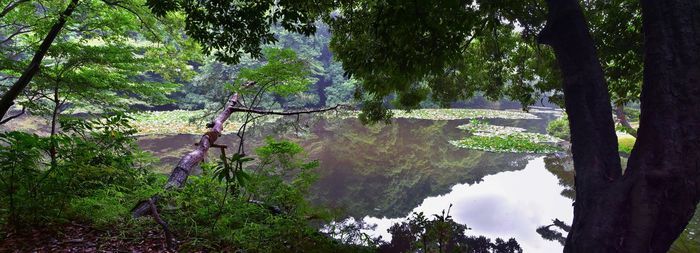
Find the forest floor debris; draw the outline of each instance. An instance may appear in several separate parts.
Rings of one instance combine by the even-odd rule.
[[[131,238],[120,235],[121,233],[117,231],[96,229],[88,225],[76,223],[75,222],[66,224],[60,228],[56,227],[34,228],[29,231],[17,233],[9,233],[4,235],[0,243],[0,252],[167,252],[163,232],[157,229],[144,231],[142,236],[135,236]]]

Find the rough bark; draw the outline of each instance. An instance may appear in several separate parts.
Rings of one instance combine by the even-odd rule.
[[[641,118],[637,141],[624,176],[621,172],[610,102],[599,61],[583,15],[577,0],[548,0],[549,12],[547,23],[538,40],[553,47],[563,76],[566,109],[569,116],[572,139],[572,150],[576,175],[576,201],[574,205],[574,220],[563,252],[587,253],[592,252],[666,252],[685,227],[692,216],[699,199],[700,175],[700,109],[700,0],[642,1],[645,38],[645,57],[644,80],[641,99]]]
[[[213,121],[209,124],[210,130],[202,136],[195,149],[181,158],[181,159],[172,171],[168,180],[165,186],[166,190],[181,188],[185,183],[192,170],[204,160],[210,147],[212,146],[221,134],[225,123],[233,112],[236,110],[236,105],[238,105],[238,94],[234,94],[228,101],[224,108]],[[161,197],[155,196],[150,199],[140,202],[132,211],[133,217],[140,217],[151,213],[150,202],[157,202]]]
[[[601,65],[581,9],[577,0],[548,0],[549,12],[546,26],[538,37],[538,41],[553,47],[563,78],[563,86],[565,97],[565,105],[570,124],[572,151],[575,170],[576,200],[574,204],[574,218],[571,231],[568,236],[565,252],[611,252],[602,250],[612,248],[616,242],[609,240],[608,234],[600,231],[614,231],[614,217],[608,217],[611,206],[620,204],[608,199],[601,199],[615,186],[611,183],[621,178],[621,167],[617,149],[617,144],[610,100]],[[596,245],[588,244],[596,241]]]
[[[66,9],[62,12],[54,25],[53,25],[35,53],[29,65],[25,69],[20,77],[0,99],[0,119],[4,118],[4,117],[10,108],[14,103],[14,101],[21,93],[31,81],[34,76],[38,73],[42,60],[47,53],[51,45],[63,28],[67,20],[78,6],[79,0],[72,0]]]
[[[628,228],[624,240],[624,247],[627,252],[666,252],[691,219],[699,200],[700,174],[700,104],[700,0],[674,0],[658,1],[642,0],[643,29],[645,38],[644,77],[641,98],[641,118],[637,141],[631,155],[625,178],[629,177],[633,188],[630,195]]]

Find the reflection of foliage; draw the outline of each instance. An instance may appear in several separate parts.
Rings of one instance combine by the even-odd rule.
[[[332,234],[334,238],[344,244],[367,245],[378,245],[381,240],[381,236],[377,238],[372,237],[363,231],[371,230],[375,230],[377,226],[376,224],[370,224],[362,220],[355,220],[353,217],[340,222],[333,221],[323,227],[322,231],[325,233]]]
[[[574,178],[573,163],[571,155],[548,155],[544,160],[546,169],[557,177],[559,181],[559,185],[564,188],[561,193],[561,195],[575,201]],[[564,245],[566,238],[562,232],[550,229],[552,227],[558,228],[562,231],[568,233],[571,227],[558,219],[554,219],[552,224],[536,228],[536,232],[541,235],[544,239],[552,241],[557,241],[563,245]]]
[[[482,177],[504,171],[523,169],[526,155],[514,153],[491,153],[457,148],[447,143],[450,139],[460,137],[464,132],[455,127],[462,123],[458,121],[436,121],[409,119],[396,119],[389,125],[364,126],[355,119],[320,119],[311,124],[310,132],[302,136],[298,136],[294,129],[283,130],[278,128],[284,120],[271,124],[257,125],[251,133],[257,136],[246,141],[246,145],[253,147],[260,145],[259,140],[271,134],[296,138],[308,152],[309,156],[321,162],[320,179],[312,188],[309,198],[316,203],[323,203],[335,208],[343,209],[349,215],[355,217],[373,216],[402,217],[420,203],[426,197],[447,193],[453,185],[463,183],[478,183]],[[174,164],[179,156],[184,150],[164,147],[179,146],[193,141],[195,137],[181,135],[177,136],[151,136],[142,138],[141,145],[162,157],[171,157],[166,161]],[[535,120],[502,120],[505,124],[531,129],[535,126],[542,129],[545,121]],[[223,143],[237,141],[236,136],[224,135],[221,139]],[[215,159],[218,155],[218,150],[212,150],[210,158]]]
[[[557,231],[551,229],[551,227],[555,227],[560,229],[563,231],[568,233],[571,229],[571,227],[562,221],[558,219],[554,219],[552,224],[546,226],[542,226],[536,229],[536,232],[541,235],[544,239],[552,241],[558,241],[562,245],[564,245],[566,241],[566,237],[561,232]]]
[[[465,231],[470,229],[465,225],[456,223],[449,214],[449,209],[447,213],[443,210],[442,214],[435,214],[433,218],[429,219],[422,213],[414,213],[408,221],[394,224],[388,231],[392,234],[392,238],[391,242],[380,245],[379,252],[472,252],[477,253],[486,252],[511,253],[522,252],[522,249],[515,239],[511,238],[506,242],[499,238],[492,243],[490,239],[483,237],[466,236]]]
[[[545,168],[559,178],[559,184],[565,188],[560,194],[575,201],[574,178],[574,172],[571,164],[572,162],[570,156],[562,157],[558,157],[554,155],[545,157]],[[686,227],[684,231],[671,247],[668,252],[671,253],[689,253],[700,252],[700,223],[700,208],[697,208],[694,216]],[[543,227],[536,229],[544,238],[545,236],[542,232]],[[558,225],[555,218],[554,225],[561,228],[565,231],[569,231]],[[553,231],[551,231],[557,233],[559,232]]]
[[[575,200],[574,180],[573,162],[571,156],[564,156],[550,155],[544,158],[545,164],[545,168],[557,177],[559,181],[559,185],[565,189],[561,191],[561,195],[570,199]]]
[[[447,143],[451,137],[462,133],[455,125],[459,122],[395,119],[391,125],[380,124],[369,127],[361,125],[355,118],[342,120],[322,120],[314,128],[314,136],[303,141],[310,155],[320,160],[322,168],[328,168],[321,171],[321,178],[312,194],[313,200],[322,201],[336,207],[344,207],[350,216],[361,217],[366,215],[396,217],[402,217],[416,206],[426,197],[446,193],[452,185],[462,183],[474,183],[484,176],[503,171],[517,170],[525,164],[511,164],[510,161],[520,160],[523,155],[506,153],[496,154],[455,148]]]

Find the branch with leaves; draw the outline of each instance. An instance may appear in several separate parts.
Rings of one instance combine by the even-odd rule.
[[[299,60],[294,52],[288,49],[268,49],[266,53],[267,64],[254,69],[243,69],[239,76],[239,82],[230,88],[233,92],[225,105],[213,121],[206,125],[210,129],[203,135],[193,151],[183,156],[171,173],[163,190],[167,191],[182,188],[194,168],[200,165],[207,156],[209,149],[213,147],[222,149],[222,161],[215,169],[218,179],[226,183],[226,193],[220,205],[220,211],[227,197],[242,185],[245,180],[244,164],[253,159],[247,156],[244,148],[245,134],[251,123],[255,123],[256,119],[265,115],[298,116],[308,114],[337,110],[346,106],[340,105],[326,108],[292,111],[279,111],[258,109],[269,103],[274,103],[276,96],[291,96],[305,90],[314,81],[306,77],[309,75],[308,66],[304,61]],[[223,132],[224,125],[231,115],[236,112],[245,113],[243,124],[239,128],[236,134],[239,138],[237,151],[228,158],[224,150],[227,146],[215,143]],[[157,195],[139,203],[132,211],[133,217],[151,215],[166,229],[167,223],[158,219],[157,210],[154,206],[162,197]],[[270,208],[275,213],[281,212],[279,208]],[[174,238],[168,238],[169,245],[174,242]],[[260,204],[258,200],[248,199],[254,203]],[[214,219],[219,219],[217,214]]]

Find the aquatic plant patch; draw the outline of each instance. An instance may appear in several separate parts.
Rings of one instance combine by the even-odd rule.
[[[419,119],[442,120],[476,119],[494,119],[498,118],[503,119],[539,119],[536,115],[520,111],[502,110],[480,109],[421,109],[408,112],[401,110],[392,110],[395,118],[412,118]]]
[[[463,129],[468,131],[472,134],[465,139],[456,141],[450,141],[450,143],[458,147],[472,149],[494,152],[540,153],[551,153],[560,151],[560,149],[550,144],[561,141],[560,139],[553,136],[537,133],[526,132],[524,128],[492,125],[486,122],[478,120],[471,120],[469,124],[458,126],[459,129]]]
[[[503,152],[526,153],[538,153],[542,154],[553,153],[560,151],[560,149],[554,146],[547,144],[534,142],[522,136],[514,135],[508,135],[504,136],[471,136],[463,140],[455,141],[450,141],[450,143],[458,147],[492,152]]]
[[[471,120],[469,124],[460,125],[456,128],[466,130],[475,135],[484,136],[490,136],[519,133],[525,132],[524,128],[504,126],[491,125],[483,121],[475,120]]]
[[[172,111],[155,111],[135,113],[128,115],[134,119],[132,124],[138,131],[139,135],[161,134],[200,134],[206,131],[206,125],[214,113],[208,112],[204,110],[189,111],[185,110],[174,110]],[[244,121],[245,113],[234,113],[230,118],[224,128],[224,132],[232,132],[237,131]],[[256,123],[263,123],[274,122],[282,116],[269,115],[256,119]]]
[[[409,111],[401,110],[390,110],[393,114],[393,118],[407,118],[414,119],[437,120],[452,120],[475,119],[540,119],[536,115],[529,113],[520,111],[508,110],[476,109],[418,109]],[[344,112],[330,112],[323,115],[327,117],[353,118],[358,116],[359,111],[346,111]]]

